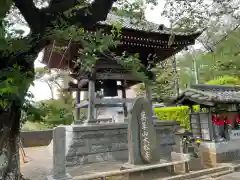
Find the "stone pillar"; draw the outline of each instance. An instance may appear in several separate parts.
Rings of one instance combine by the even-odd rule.
[[[177,132],[174,137],[175,139],[175,143],[176,143],[174,148],[174,152],[171,153],[172,162],[173,161],[180,161],[185,159],[186,157],[187,159],[186,155],[188,152],[187,145],[186,147],[186,142],[184,142],[183,137],[184,133],[181,133]],[[176,164],[178,165],[173,165],[172,169],[174,169],[174,172],[177,173],[185,173],[189,172],[189,163],[187,162],[183,162],[185,163]]]
[[[222,136],[221,138],[221,135],[223,132],[224,131],[223,126],[220,126],[213,124],[214,141],[217,142],[221,142],[225,140]]]
[[[68,180],[72,179],[70,175],[66,173],[66,155],[65,157],[66,151],[66,134],[65,127],[61,126],[54,128],[53,133],[53,174],[52,176],[48,176],[47,180]]]

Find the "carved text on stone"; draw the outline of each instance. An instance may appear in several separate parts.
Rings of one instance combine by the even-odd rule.
[[[141,113],[141,117],[140,119],[142,132],[141,136],[143,143],[143,148],[144,152],[143,153],[146,159],[149,161],[151,160],[151,151],[149,139],[148,127],[147,122],[146,112],[142,111]]]

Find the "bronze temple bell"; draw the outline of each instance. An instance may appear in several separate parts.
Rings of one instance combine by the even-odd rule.
[[[118,95],[118,90],[117,81],[115,80],[105,80],[103,83],[103,92],[104,96],[109,97],[119,96]]]

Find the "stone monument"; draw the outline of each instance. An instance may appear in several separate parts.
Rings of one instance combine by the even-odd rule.
[[[143,98],[138,98],[134,102],[130,118],[129,117],[128,130],[128,139],[129,159],[128,164],[131,165],[152,164],[160,161],[159,155],[158,148],[156,140],[156,133],[152,118],[152,110],[150,102],[147,99]]]
[[[168,176],[174,173],[179,173],[178,170],[180,168],[176,168],[176,165],[183,165],[189,158],[185,157],[183,153],[174,153],[178,155],[178,158],[173,159],[171,162],[160,157],[160,149],[159,144],[160,140],[159,138],[157,142],[157,135],[156,131],[152,117],[152,107],[150,102],[148,99],[140,97],[141,98],[137,98],[133,104],[133,107],[130,114],[128,125],[128,154],[129,152],[128,162],[122,166],[122,169],[130,169],[134,172],[126,174],[127,179],[132,180],[137,180],[154,179],[162,177],[167,174]]]

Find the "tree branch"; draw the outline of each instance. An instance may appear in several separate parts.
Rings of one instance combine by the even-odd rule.
[[[54,24],[57,19],[63,18],[71,25],[78,25],[82,26],[87,25],[95,25],[98,21],[105,20],[113,4],[117,0],[96,0],[87,7],[80,8],[76,8],[72,13],[72,17],[65,17],[63,11],[69,10],[75,6],[83,4],[77,0],[51,0],[49,7],[44,9],[39,9],[34,5],[33,0],[13,0],[13,1],[29,25],[31,29],[32,33],[24,38],[32,45],[27,49],[16,53],[12,53],[9,60],[9,56],[0,58],[3,60],[7,60],[2,63],[0,61],[0,68],[2,69],[12,65],[17,62],[26,69],[32,69],[33,64],[32,63],[39,51],[41,51],[49,42],[44,37],[47,28],[50,29],[54,28]],[[32,55],[30,59],[32,59],[27,61],[26,58],[29,59],[29,55]]]
[[[61,14],[62,18],[66,20],[69,24],[74,25],[90,25],[94,24],[99,21],[104,20],[105,20],[111,8],[113,3],[118,0],[96,0],[87,6],[88,5],[83,2],[78,0],[51,0],[49,6],[42,11],[46,13],[46,14],[50,14],[54,16]],[[70,10],[73,8],[71,12],[71,17],[66,18],[63,12]],[[74,9],[75,6],[79,6],[79,7]]]
[[[67,18],[67,21],[70,23],[68,24],[77,25],[91,25],[95,24],[99,21],[101,21],[105,20],[113,4],[116,0],[96,0],[88,6],[81,9],[77,9],[72,11],[72,16]]]
[[[38,32],[41,26],[41,22],[42,16],[43,15],[38,8],[34,5],[33,0],[14,0],[14,2],[16,6],[19,10],[30,27],[33,33],[34,32]]]
[[[81,4],[82,3],[78,0],[51,0],[48,7],[43,10],[47,13],[61,13],[68,10],[73,7]]]

